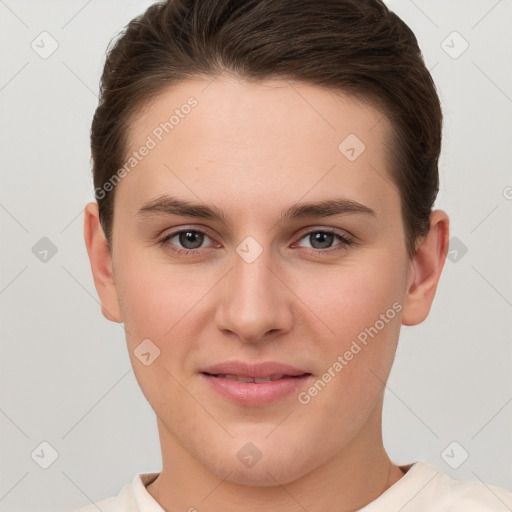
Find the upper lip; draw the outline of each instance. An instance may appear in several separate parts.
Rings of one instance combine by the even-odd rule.
[[[299,369],[287,364],[270,361],[253,364],[241,361],[226,361],[221,363],[201,369],[200,372],[216,375],[220,374],[224,375],[229,374],[243,377],[260,378],[270,377],[276,375],[297,376],[309,373],[304,370]]]

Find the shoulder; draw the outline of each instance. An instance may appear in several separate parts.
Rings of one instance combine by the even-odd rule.
[[[461,512],[469,510],[476,510],[480,512],[508,511],[512,510],[512,493],[499,487],[478,480],[464,481],[458,481],[453,479],[445,473],[440,473],[440,483],[447,492],[447,509],[451,512]]]
[[[78,509],[76,512],[98,512],[99,509],[102,512],[139,512],[138,508],[136,508],[136,504],[132,487],[132,484],[127,484],[122,489],[117,496],[107,498]]]
[[[438,468],[422,460],[405,466],[400,466],[405,475],[375,500],[358,511],[361,512],[379,512],[391,510],[406,512],[510,512],[512,508],[512,493],[504,489],[478,481],[459,481],[453,478]]]
[[[117,496],[115,497],[108,498],[102,500],[78,509],[78,510],[74,512],[98,512],[99,509],[103,512],[121,512],[121,510],[125,511],[119,507],[119,500]]]
[[[487,484],[479,480],[463,481],[456,480],[436,467],[422,461],[415,464],[415,475],[418,482],[425,484],[415,501],[417,505],[421,504],[420,510],[435,506],[436,510],[450,512],[465,512],[469,510],[477,512],[504,512],[512,509],[512,493],[499,487]]]
[[[121,490],[117,496],[107,498],[80,508],[76,512],[98,512],[99,509],[103,512],[163,512],[163,510],[147,491],[146,486],[158,476],[158,473],[148,473],[144,474],[140,473],[135,476],[130,484],[126,484]]]

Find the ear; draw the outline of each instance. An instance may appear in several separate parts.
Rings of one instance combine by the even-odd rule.
[[[419,240],[416,252],[412,259],[410,276],[402,320],[402,324],[407,326],[416,325],[424,321],[429,314],[448,251],[449,241],[449,218],[443,210],[436,210],[431,213],[429,232]]]
[[[101,302],[102,315],[110,321],[121,323],[122,319],[112,267],[112,258],[108,244],[99,220],[98,206],[96,202],[91,202],[86,205],[84,212],[84,237],[93,275],[95,286]]]

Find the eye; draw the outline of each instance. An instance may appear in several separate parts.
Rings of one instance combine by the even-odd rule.
[[[200,254],[205,247],[203,245],[206,240],[214,241],[204,232],[196,229],[181,229],[181,230],[170,233],[159,241],[160,246],[165,246],[172,252],[178,255],[185,255]],[[352,244],[352,240],[336,231],[324,229],[318,229],[305,234],[299,239],[308,241],[310,246],[303,246],[298,243],[293,246],[305,247],[304,248],[316,254],[321,253],[332,253],[332,252],[345,249]],[[214,242],[215,247],[221,247],[221,245]],[[338,244],[333,245],[337,238]]]
[[[352,244],[352,240],[341,234],[331,230],[315,230],[305,234],[301,238],[301,240],[306,239],[310,245],[305,248],[310,248],[317,252],[325,252],[330,249],[337,250],[343,249]],[[333,248],[333,243],[337,239],[341,242],[337,244]]]
[[[199,230],[187,229],[174,232],[167,235],[161,240],[158,242],[162,245],[167,245],[171,251],[177,254],[182,254],[199,253],[206,238],[211,240],[207,234]]]

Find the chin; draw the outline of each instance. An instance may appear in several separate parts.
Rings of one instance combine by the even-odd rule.
[[[229,474],[226,480],[233,483],[250,487],[274,487],[288,484],[298,479],[306,473],[297,472],[297,468],[293,461],[286,464],[280,463],[278,464],[274,461],[267,461],[267,463],[260,461],[255,467],[249,468],[241,468],[236,464],[231,464],[226,466],[227,471],[223,475]]]
[[[293,443],[288,446],[281,445],[281,449],[271,448],[267,445],[261,451],[252,442],[246,442],[241,447],[236,442],[236,448],[230,447],[221,453],[211,454],[203,463],[209,470],[227,481],[241,485],[259,487],[274,487],[288,484],[304,476],[323,462],[313,455],[303,453],[299,460],[297,448]],[[260,446],[265,443],[262,439]],[[226,458],[227,453],[231,455]]]

